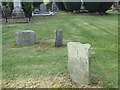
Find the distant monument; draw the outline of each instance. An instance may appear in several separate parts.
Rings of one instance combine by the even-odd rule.
[[[44,14],[48,13],[47,10],[47,8],[45,4],[43,3],[41,4],[40,5],[40,13]]]
[[[23,9],[22,10],[21,0],[13,0],[13,4],[14,8],[12,12],[12,18],[18,18],[25,17]]]
[[[52,4],[51,10],[54,12],[55,12],[59,11],[58,7],[54,1]]]

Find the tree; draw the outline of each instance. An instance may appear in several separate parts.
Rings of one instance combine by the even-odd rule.
[[[6,20],[6,22],[8,22],[8,18],[10,15],[10,8],[8,6],[4,6],[3,9],[3,16]]]
[[[57,0],[54,0],[54,1],[60,10],[66,10],[66,9],[62,0],[58,0],[60,1],[58,3]]]
[[[81,2],[64,2],[64,5],[67,11],[75,11],[73,10],[77,11],[80,10],[81,6]]]
[[[108,9],[112,6],[113,2],[84,2],[85,7],[90,13],[99,12],[101,14],[105,14]]]
[[[28,17],[29,18],[28,22],[32,21],[31,20],[32,14],[32,2],[22,2],[22,6],[25,13],[25,17]]]
[[[39,8],[40,4],[44,2],[33,2],[33,7],[38,8]]]

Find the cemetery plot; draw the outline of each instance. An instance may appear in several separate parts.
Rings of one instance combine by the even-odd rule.
[[[7,24],[2,24],[2,55],[3,55],[2,59],[2,64],[3,64],[2,68],[3,74],[2,72],[3,78],[3,87],[9,88],[20,87],[33,87],[42,88],[49,87],[54,88],[52,87],[61,88],[69,88],[73,87],[74,88],[78,87],[80,88],[89,87],[87,88],[96,87],[118,87],[118,21],[117,14],[113,13],[109,15],[105,16],[91,16],[87,14],[74,14],[63,12],[58,12],[55,16],[51,17],[33,17],[34,23],[29,23]],[[81,83],[86,83],[85,85],[80,84],[75,84],[77,78],[73,76],[72,79],[71,77],[67,67],[69,61],[67,60],[74,60],[73,56],[77,53],[69,53],[71,57],[68,57],[67,43],[69,42],[79,42],[83,44],[89,43],[91,46],[91,54],[90,71],[91,75],[96,76],[93,78],[91,78],[91,83],[90,85],[86,85],[89,82],[88,77],[86,81]],[[18,30],[31,30],[36,33],[36,43],[32,45],[28,46],[17,46],[16,41],[16,39],[14,35]],[[84,48],[85,51],[82,54],[80,47],[75,46],[75,48],[69,48],[75,50],[77,47],[81,56],[81,54],[87,55],[84,53],[88,53],[87,49]],[[56,41],[60,43],[60,47],[58,48],[55,47],[55,42],[54,41],[56,38]],[[86,66],[90,65],[88,63],[82,62],[83,63],[82,65],[86,65],[83,69],[90,69]],[[77,60],[83,60],[84,57],[80,57],[78,56]],[[74,63],[69,62],[73,65],[73,69],[75,69],[76,71]],[[88,57],[86,56],[85,60],[88,62]],[[80,65],[81,63],[80,61],[78,64],[76,61],[76,64]],[[83,75],[81,70],[81,76],[85,76]],[[81,77],[78,80],[81,82]],[[88,76],[89,72],[85,74]],[[73,73],[75,75],[79,73]],[[71,79],[74,81],[74,82],[71,82]],[[32,34],[33,38],[35,35]],[[58,29],[61,29],[60,32]],[[55,30],[58,30],[58,31],[55,32]],[[23,36],[20,37],[24,37],[24,34]],[[34,40],[35,42],[35,37]]]

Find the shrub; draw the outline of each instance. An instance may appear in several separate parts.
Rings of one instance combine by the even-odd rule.
[[[42,2],[33,2],[33,7],[38,8],[40,7],[40,4],[44,3]]]
[[[11,15],[13,8],[13,2],[8,2],[7,4],[10,9],[10,15]]]
[[[32,2],[22,2],[22,6],[25,13],[26,18],[27,17],[31,17],[32,15]]]
[[[99,13],[104,12],[105,12],[112,6],[113,2],[84,2],[85,8],[90,12],[101,12]]]
[[[10,13],[11,11],[9,7],[8,6],[4,6],[3,9],[3,16],[2,17],[6,19],[6,23],[7,21],[8,23],[7,18],[10,17]]]
[[[90,12],[97,12],[98,11],[100,6],[100,2],[84,2],[84,5],[86,9]]]
[[[112,6],[113,2],[101,2],[100,7],[98,11],[101,12],[105,12]]]
[[[73,10],[77,11],[80,10],[81,6],[81,2],[64,2],[64,5],[67,11],[75,11]]]
[[[59,0],[59,2],[57,2],[57,0],[56,0],[56,3],[55,0],[54,1],[60,10],[66,10],[65,6],[64,6],[64,4],[62,0]],[[61,1],[61,2],[60,2]]]
[[[2,6],[6,6],[7,4],[7,2],[2,2]]]
[[[47,3],[46,7],[47,5],[47,10],[51,9],[52,5],[52,2],[51,2]]]
[[[12,12],[13,9],[13,2],[8,2],[7,4]]]

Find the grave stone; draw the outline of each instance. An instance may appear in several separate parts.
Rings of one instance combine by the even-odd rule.
[[[13,5],[14,7],[12,11],[12,18],[18,18],[25,17],[25,15],[23,9],[22,10],[21,0],[13,0]]]
[[[21,0],[13,0],[13,4],[14,8],[19,7],[21,8],[22,7],[21,2]]]
[[[52,10],[53,12],[57,12],[58,10],[58,8],[55,2],[53,2],[52,5]]]
[[[44,14],[47,13],[48,13],[47,10],[46,6],[43,2],[43,4],[40,4],[40,13]]]
[[[17,7],[13,9],[12,14],[12,18],[20,18],[25,17],[25,15],[23,9],[21,9],[21,8],[17,6]]]
[[[63,42],[63,30],[59,29],[55,31],[55,47],[59,47],[62,46]]]
[[[92,47],[88,44],[82,44],[78,42],[70,42],[67,44],[68,52],[68,70],[70,75],[70,79],[71,78],[73,82],[80,84],[89,84],[90,82],[90,63],[89,59],[90,55],[89,57],[90,53],[90,47]]]
[[[84,5],[81,5],[81,7],[80,12],[87,13],[89,11],[86,10]]]
[[[36,35],[34,31],[30,30],[19,30],[21,31],[17,31],[15,34],[16,38],[16,44],[19,46],[31,45],[35,44],[36,40]]]

